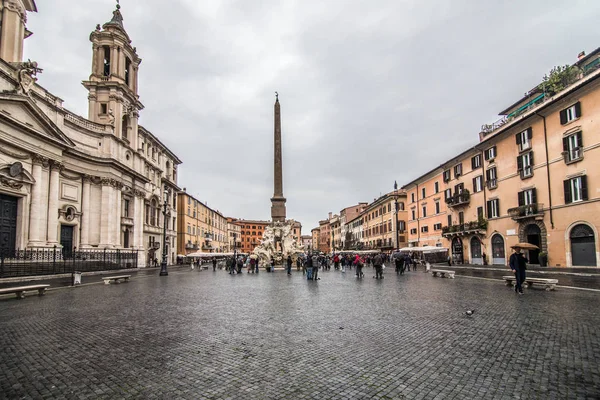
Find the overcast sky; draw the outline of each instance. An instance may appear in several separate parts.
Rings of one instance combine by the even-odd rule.
[[[273,116],[274,92],[279,91],[282,114],[284,185],[288,217],[301,221],[304,235],[331,211],[337,213],[343,208],[361,201],[369,201],[392,189],[395,179],[402,186],[477,142],[480,125],[497,120],[497,114],[532,88],[551,67],[574,62],[579,51],[590,52],[599,46],[597,24],[600,17],[600,1],[524,0],[437,0],[320,0],[121,0],[124,25],[142,60],[138,91],[145,107],[139,121],[182,159],[178,185],[227,216],[254,219],[269,219],[273,182]],[[36,0],[38,12],[29,14],[27,27],[35,34],[26,41],[25,57],[37,61],[44,70],[38,83],[65,100],[66,108],[87,117],[87,92],[79,83],[90,76],[92,53],[89,33],[112,17],[114,0]]]

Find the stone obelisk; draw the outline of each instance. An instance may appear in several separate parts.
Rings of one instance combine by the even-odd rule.
[[[286,220],[286,200],[283,194],[282,164],[281,133],[281,124],[280,105],[277,92],[276,93],[276,101],[274,107],[274,194],[271,200],[272,204],[271,211],[271,216],[272,222],[282,222]]]

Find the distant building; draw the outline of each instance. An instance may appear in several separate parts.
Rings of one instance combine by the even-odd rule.
[[[219,211],[214,210],[192,196],[186,193],[185,188],[178,194],[178,227],[177,231],[179,239],[178,254],[186,255],[195,252],[221,253],[229,251],[228,226],[227,218],[222,215]]]
[[[254,220],[248,220],[240,219],[236,221],[240,225],[241,233],[241,251],[245,253],[251,253],[254,249],[257,246],[261,243],[264,232],[267,226],[269,226],[271,222],[270,221]]]

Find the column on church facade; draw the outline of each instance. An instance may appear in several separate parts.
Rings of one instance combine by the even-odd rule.
[[[111,179],[107,178],[102,178],[101,185],[102,183],[101,206],[100,231],[100,241],[99,248],[113,247],[111,242],[114,220],[113,216],[114,214],[113,210],[114,206],[114,192]]]
[[[88,175],[84,175],[83,179],[82,198],[82,203],[81,230],[81,234],[80,247],[89,247],[90,221],[90,212],[91,214],[90,205],[91,177]]]
[[[47,240],[49,245],[54,245],[58,244],[58,238],[59,196],[59,189],[60,171],[62,168],[62,163],[53,160],[50,164],[50,173],[49,192],[47,230]]]
[[[139,233],[143,228],[141,217],[140,210],[143,206],[140,200],[141,200],[137,190],[135,188],[133,191],[133,195],[132,199],[133,203],[133,218],[134,222],[133,233],[133,249],[140,249],[141,243]]]
[[[121,221],[122,194],[121,190],[122,184],[116,183],[114,191],[115,198],[114,209],[114,216],[113,235],[113,239],[112,243],[117,247],[122,247],[121,236],[122,238]]]
[[[43,174],[42,165],[45,161],[44,157],[34,156],[32,163],[32,175],[35,181],[36,182],[32,185],[31,194],[29,229],[29,242],[28,246],[33,247],[41,245],[45,242],[43,233],[45,233],[44,228],[42,225],[42,218],[44,205],[42,201],[42,192],[44,189],[42,185]]]

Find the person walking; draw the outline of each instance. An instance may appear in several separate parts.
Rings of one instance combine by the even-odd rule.
[[[287,265],[287,274],[290,275],[291,275],[292,263],[292,259],[290,255],[289,254],[286,261]]]
[[[216,271],[217,262],[216,257],[213,257],[212,260],[213,271]]]
[[[403,274],[404,272],[404,262],[402,258],[402,255],[398,255],[398,256],[394,258],[395,268],[397,275],[399,274]]]
[[[306,271],[307,280],[312,280],[313,263],[313,259],[311,255],[309,253],[307,256],[307,259],[304,265],[304,267]]]
[[[315,280],[319,279],[318,277],[319,263],[319,259],[315,254],[312,258],[312,279]]]
[[[373,264],[375,268],[376,272],[376,274],[375,278],[378,279],[383,279],[383,258],[381,253],[379,253],[374,257],[373,262]]]
[[[356,254],[353,263],[355,264],[356,268],[356,277],[360,279],[360,278],[364,277],[364,273],[362,271],[364,264],[364,262],[358,254]]]
[[[526,266],[527,260],[521,252],[521,247],[514,247],[514,253],[510,257],[509,261],[509,265],[511,269],[515,275],[516,283],[515,288],[515,292],[521,295],[523,294],[523,290],[522,285],[526,278]]]
[[[249,272],[251,271],[253,274],[255,271],[255,267],[256,261],[255,259],[251,257],[250,259],[249,266]]]

